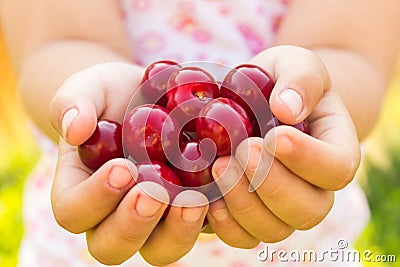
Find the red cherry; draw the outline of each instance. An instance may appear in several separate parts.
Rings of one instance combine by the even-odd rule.
[[[310,135],[310,129],[308,121],[306,120],[301,121],[301,122],[294,125],[292,125],[286,124],[276,119],[275,118],[276,126],[284,125],[288,125],[293,127],[301,131],[302,132],[307,134]]]
[[[268,123],[264,124],[263,127],[263,131],[267,132],[273,128],[277,126],[286,125],[291,126],[301,131],[302,132],[307,134],[310,135],[310,127],[308,121],[306,120],[301,121],[301,122],[294,125],[292,125],[286,124],[280,121],[275,117],[273,117]]]
[[[222,83],[220,91],[220,96],[232,99],[244,108],[248,114],[252,122],[255,136],[263,136],[267,133],[262,131],[260,126],[268,122],[272,118],[272,114],[269,108],[268,102],[274,85],[274,82],[270,74],[257,65],[249,64],[242,64],[237,66],[227,74]]]
[[[169,111],[158,105],[142,105],[133,109],[126,117],[123,123],[123,129],[122,133],[124,146],[131,157],[137,162],[147,160],[158,160],[163,162],[167,162],[167,157],[174,155],[174,153],[179,153],[179,141],[182,140],[180,127],[175,118],[169,115]]]
[[[141,91],[144,97],[149,101],[165,107],[167,103],[166,90],[167,81],[172,73],[177,70],[181,68],[181,67],[177,62],[168,60],[160,60],[162,61],[157,61],[148,66],[146,69],[141,82]]]
[[[166,106],[183,126],[185,131],[195,131],[196,123],[196,119],[200,111],[206,104],[219,95],[219,88],[217,83],[213,77],[206,71],[197,67],[184,67],[173,73],[167,83],[167,95],[168,101]]]
[[[299,130],[309,135],[311,134],[310,130],[310,126],[307,120],[303,120],[303,121],[295,125],[292,126]]]
[[[257,65],[249,64],[242,64],[237,66],[227,74],[222,83],[220,94],[221,97],[226,97],[234,100],[244,108],[249,114],[254,113],[255,107],[251,106],[263,102],[258,101],[260,96],[259,91],[264,97],[264,99],[268,102],[272,91],[275,84],[270,74]]]
[[[108,120],[99,120],[96,128],[93,134],[87,141],[82,144],[78,146],[78,153],[81,160],[86,166],[94,170],[96,170],[106,162],[114,158],[123,158],[124,156],[122,144],[122,140],[121,125],[116,122]]]
[[[182,153],[179,155],[171,162],[173,166],[172,168],[174,172],[178,175],[183,185],[189,187],[199,187],[210,183],[214,181],[211,172],[212,165],[215,159],[215,152],[211,150],[207,150],[204,146],[200,150],[200,141],[196,139],[185,142],[180,148]]]
[[[217,148],[217,156],[223,156],[229,155],[234,151],[241,141],[248,137],[252,136],[253,131],[249,117],[244,109],[234,101],[230,99],[220,97],[209,102],[201,111],[197,120],[196,131],[200,140],[207,138],[210,138],[215,144]]]
[[[146,161],[140,162],[136,164],[138,173],[137,183],[146,181],[150,181],[159,184],[164,187],[167,191],[170,199],[170,203],[172,203],[174,199],[182,190],[182,186],[181,182],[176,174],[165,164],[156,160],[152,160],[150,161]],[[161,218],[165,219],[169,211],[170,207],[168,207]]]

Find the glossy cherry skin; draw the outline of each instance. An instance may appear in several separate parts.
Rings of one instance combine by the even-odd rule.
[[[220,96],[232,99],[244,108],[248,114],[252,122],[255,136],[263,136],[267,133],[262,131],[260,125],[267,123],[272,116],[268,103],[272,91],[275,84],[270,74],[257,65],[251,64],[242,64],[237,66],[226,75],[222,83],[220,91]]]
[[[183,185],[187,187],[199,187],[210,183],[214,181],[211,171],[213,162],[215,161],[215,153],[211,150],[204,149],[200,149],[200,141],[197,139],[193,139],[182,144],[180,148],[182,154],[178,156],[171,162],[173,166],[172,169],[179,177]]]
[[[181,67],[177,62],[169,60],[161,60],[153,63],[147,67],[141,81],[141,91],[144,97],[153,104],[154,103],[166,107],[167,102],[166,91],[167,82],[169,78],[173,72],[180,69]]]
[[[227,74],[222,83],[220,91],[220,96],[232,99],[242,106],[250,116],[257,108],[258,103],[268,102],[272,91],[275,84],[270,74],[257,65],[249,64],[242,64],[237,66]],[[264,97],[265,101],[260,101],[261,94]]]
[[[196,119],[201,109],[209,102],[213,99],[218,97],[219,93],[219,86],[211,74],[201,68],[195,67],[184,67],[173,73],[168,81],[167,88],[167,95],[168,101],[166,106],[183,126],[185,131],[195,131],[196,123]]]
[[[241,106],[231,99],[220,97],[209,102],[201,111],[197,120],[196,127],[196,131],[199,139],[201,140],[207,138],[211,139],[215,144],[217,148],[216,156],[224,156],[229,155],[234,152],[239,143],[245,139],[252,136],[253,131],[250,119],[245,110]]]
[[[82,144],[78,146],[78,153],[81,160],[85,165],[93,170],[96,170],[106,162],[114,158],[123,158],[124,156],[122,142],[122,129],[120,124],[116,122],[108,120],[99,120],[96,128],[94,132],[90,138]]]
[[[159,184],[165,188],[168,191],[170,203],[172,203],[175,198],[182,190],[182,184],[178,176],[165,164],[159,161],[155,160],[149,161],[143,161],[136,164],[138,173],[137,183],[146,181],[150,181]],[[162,218],[165,219],[170,208],[169,206],[164,212]]]
[[[179,153],[179,142],[182,140],[180,126],[174,117],[170,116],[168,110],[158,105],[141,105],[131,110],[126,117],[123,123],[123,129],[122,133],[123,137],[123,143],[124,147],[133,160],[137,162],[147,160],[156,160],[164,162],[167,162],[167,157],[174,155],[174,153]]]

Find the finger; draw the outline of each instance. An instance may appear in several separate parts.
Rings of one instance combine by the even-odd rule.
[[[266,50],[253,58],[252,62],[257,64],[266,69],[274,78],[276,82],[275,86],[270,97],[270,107],[273,114],[281,121],[288,124],[295,124],[305,119],[313,110],[322,96],[323,92],[330,87],[330,80],[328,72],[322,61],[311,51],[303,48],[292,46],[278,46]]]
[[[287,224],[296,229],[304,230],[313,227],[323,220],[330,210],[333,204],[334,196],[333,192],[318,188],[294,174],[276,159],[274,160],[273,156],[263,149],[263,139],[259,138],[250,138],[248,145],[244,143],[240,144],[237,150],[236,155],[239,163],[245,170],[246,176],[250,180],[262,181],[257,188],[256,193],[262,201],[271,211],[275,215]],[[266,162],[272,162],[271,166],[266,164]]]
[[[355,130],[351,119],[339,97],[336,93],[330,91],[326,93],[317,107],[309,119],[312,137],[302,133],[292,127],[284,126],[276,127],[274,133],[272,131],[267,134],[265,138],[265,147],[290,170],[310,183],[318,187],[330,190],[338,190],[346,186],[354,177],[360,163],[360,148]]]
[[[104,264],[111,265],[117,265],[122,263],[134,255],[144,244],[156,226],[167,206],[169,199],[168,194],[164,188],[156,183],[148,182],[143,182],[138,186],[134,186],[124,198],[116,210],[100,224],[95,228],[87,232],[87,242],[89,251],[94,258]],[[141,189],[148,189],[152,191],[157,191],[158,196],[163,196],[162,202],[151,197]]]
[[[54,214],[57,221],[62,227],[71,232],[76,233],[81,233],[95,226],[113,211],[126,193],[135,183],[137,172],[134,164],[124,159],[115,159],[106,163],[93,174],[80,161],[75,147],[71,147],[61,140],[60,143],[59,158],[51,193],[51,200]]]
[[[278,242],[288,237],[293,232],[293,228],[286,224],[273,214],[263,203],[255,192],[249,192],[249,183],[243,172],[233,157],[221,157],[213,164],[213,174],[220,189],[224,196],[224,199],[229,211],[237,222],[249,233],[255,238],[264,242]],[[226,187],[230,187],[230,191],[226,191]],[[235,184],[231,184],[233,180]],[[237,176],[240,179],[237,181]]]
[[[203,226],[203,222],[208,210],[208,205],[203,205],[208,202],[207,198],[202,194],[196,191],[187,190],[177,195],[169,211],[167,218],[162,222],[158,226],[140,250],[142,257],[149,263],[155,266],[163,266],[177,261],[189,252],[193,247]],[[199,206],[196,205],[197,202]]]
[[[106,64],[100,64],[84,70],[69,77],[59,89],[50,104],[49,113],[51,123],[61,136],[71,145],[79,145],[89,138],[96,128],[97,118],[101,117],[121,122],[130,97],[134,94],[136,88],[139,86],[142,69],[129,64],[117,63],[108,63]]]
[[[220,239],[225,243],[230,246],[238,248],[243,248],[248,249],[256,247],[259,243],[259,241],[251,235],[244,229],[238,223],[232,216],[229,212],[223,199],[220,199],[210,204],[209,212],[207,216],[208,221],[212,228]]]

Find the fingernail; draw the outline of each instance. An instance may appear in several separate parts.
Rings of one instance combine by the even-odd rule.
[[[302,98],[299,93],[292,89],[287,89],[280,92],[279,97],[280,99],[286,107],[292,114],[294,118],[297,118],[300,114],[302,110],[303,106],[303,103]]]
[[[182,208],[182,217],[185,222],[190,223],[194,223],[198,221],[199,221],[203,214],[204,210],[204,208],[202,207],[195,207],[185,208],[186,207]]]
[[[216,166],[216,167],[212,169],[212,174],[215,179],[222,194],[226,193],[227,192],[233,188],[240,179],[242,177],[243,173],[238,173],[237,168],[234,164],[238,164],[236,163],[228,163],[228,165],[221,164],[221,166]]]
[[[112,168],[109,176],[109,183],[112,187],[117,189],[121,189],[127,186],[132,180],[133,179],[130,173],[127,169],[124,168],[119,166],[116,166]]]
[[[212,169],[212,173],[215,179],[217,179],[221,177],[224,173],[227,167],[228,166],[218,166]]]
[[[77,116],[79,112],[78,109],[74,108],[72,108],[65,112],[65,113],[62,120],[62,134],[65,140],[66,139],[67,139],[69,129],[73,121]]]
[[[257,145],[252,145],[252,146],[244,151],[240,151],[237,155],[237,159],[239,163],[242,167],[252,171],[256,169],[260,160],[261,156],[261,149],[262,148]]]
[[[221,186],[225,187],[230,189],[233,184],[233,182],[231,181],[233,177],[231,175],[227,175],[228,170],[228,166],[226,166],[222,164],[221,166],[216,166],[216,167],[212,169],[212,174],[215,180],[219,185],[219,189],[223,191],[224,191],[222,187]]]
[[[221,208],[223,209],[218,209],[210,213],[214,220],[220,223],[225,221],[229,217],[228,212],[226,208]]]
[[[157,214],[157,213],[161,208],[163,204],[163,203],[160,202],[150,197],[143,193],[141,193],[138,197],[136,205],[136,210],[139,215],[143,217],[151,217]]]

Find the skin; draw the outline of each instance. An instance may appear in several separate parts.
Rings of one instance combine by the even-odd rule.
[[[345,187],[353,178],[360,162],[359,142],[368,134],[378,117],[381,103],[397,57],[400,27],[400,2],[396,0],[384,0],[379,2],[368,0],[344,1],[292,0],[276,41],[276,47],[264,51],[249,61],[259,64],[273,75],[277,82],[270,100],[272,112],[284,123],[295,123],[309,117],[312,137],[300,133],[289,127],[282,126],[276,129],[275,136],[269,133],[263,138],[251,138],[239,146],[234,156],[219,158],[212,168],[217,181],[228,181],[234,177],[239,182],[224,198],[209,205],[193,206],[191,201],[202,199],[200,193],[188,192],[179,198],[183,200],[177,207],[172,207],[166,221],[157,223],[167,205],[144,194],[142,188],[132,185],[137,169],[123,159],[112,160],[93,173],[81,164],[75,146],[84,142],[94,130],[98,118],[121,121],[128,101],[139,84],[144,69],[131,64],[132,58],[121,20],[117,1],[105,0],[101,1],[1,0],[0,9],[3,29],[19,79],[22,100],[35,123],[59,145],[59,155],[52,193],[52,204],[55,217],[61,226],[74,233],[86,232],[89,250],[94,257],[104,264],[119,264],[139,251],[148,262],[157,265],[165,265],[181,258],[191,249],[200,231],[203,219],[206,215],[211,227],[223,241],[234,247],[251,248],[261,241],[274,242],[285,239],[296,229],[309,229],[316,225],[327,215],[334,201],[334,191]],[[279,93],[289,87],[301,96],[301,112],[295,115],[282,101]],[[71,123],[62,123],[64,114],[72,108],[78,109],[79,113]],[[250,181],[263,181],[255,192],[249,192]],[[104,248],[101,244],[116,244]],[[163,195],[163,188],[155,188]]]

